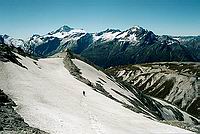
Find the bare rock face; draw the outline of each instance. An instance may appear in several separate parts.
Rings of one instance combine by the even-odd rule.
[[[0,36],[0,44],[4,44],[4,40],[2,36]]]

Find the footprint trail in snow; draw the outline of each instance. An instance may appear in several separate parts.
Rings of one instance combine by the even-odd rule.
[[[88,106],[85,101],[86,101],[82,96],[81,101],[81,106],[82,106],[84,111],[89,117],[90,123],[92,127],[92,128],[96,133],[97,134],[105,134],[104,129],[103,131],[102,125],[98,120],[97,116],[92,113],[88,108]]]

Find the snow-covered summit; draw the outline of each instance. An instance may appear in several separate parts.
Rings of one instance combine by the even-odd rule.
[[[144,28],[140,27],[142,26],[136,25],[132,27],[127,30],[128,31],[130,31],[135,32],[140,30],[144,30]]]
[[[76,41],[85,35],[86,35],[86,33],[83,29],[79,29],[71,28],[65,25],[56,30],[51,32],[44,35],[38,35],[36,34],[34,35],[27,41],[30,46],[38,46],[46,44],[46,43],[51,44],[55,44],[55,40],[57,44],[55,45],[59,46],[59,45],[61,46],[70,41]],[[54,43],[51,43],[52,42]]]
[[[146,35],[147,32],[148,34],[148,30],[141,28],[143,27],[138,26],[134,26],[131,28],[126,30],[119,34],[116,38],[120,40],[118,41],[124,41],[128,42],[135,43],[139,42],[142,36]]]
[[[100,40],[103,41],[109,41],[114,39],[117,35],[121,33],[121,31],[117,29],[105,29],[107,30],[97,33],[93,34],[93,40],[96,41]]]
[[[5,34],[1,36],[5,39],[11,37],[9,35]]]
[[[60,28],[45,35],[43,36],[48,37],[54,37],[61,38],[65,38],[66,36],[79,35],[83,33],[83,34],[86,33],[83,29],[75,29],[65,25],[61,27]]]
[[[140,40],[139,36],[146,35],[144,34],[148,32],[149,31],[139,26],[134,26],[129,29],[122,31],[121,31],[117,29],[108,29],[104,31],[94,34],[93,35],[94,42],[95,41],[99,40],[104,41],[110,41],[116,39],[119,41],[124,41],[134,43],[139,41]]]
[[[68,32],[72,30],[73,28],[70,27],[66,25],[63,26],[58,29],[54,31],[50,32],[50,34],[54,34],[60,32]]]
[[[12,45],[16,47],[21,47],[23,50],[26,45],[25,42],[21,39],[17,39],[10,36],[6,34],[3,35],[0,35],[2,39],[3,38],[4,43],[10,46]]]

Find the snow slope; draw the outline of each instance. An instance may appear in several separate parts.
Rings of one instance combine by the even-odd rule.
[[[105,90],[111,95],[118,100],[122,102],[132,106],[135,107],[134,105],[129,102],[126,98],[131,98],[138,101],[142,103],[140,99],[137,98],[133,93],[128,90],[121,88],[119,84],[109,79],[108,76],[101,71],[94,68],[95,67],[90,66],[82,61],[77,59],[73,59],[73,61],[79,69],[81,69],[82,76],[87,79],[93,83],[100,83]],[[177,112],[173,112],[175,111],[179,111],[182,115],[183,113],[183,120],[184,122],[192,124],[193,122],[191,118],[195,119],[198,121],[199,120],[195,118],[188,114],[183,111],[177,109],[175,106],[168,104],[156,99],[153,99],[160,103],[164,106],[159,108],[162,112],[161,111],[162,117],[166,120],[176,120]],[[146,109],[145,112],[146,112],[150,115],[152,115],[151,112]],[[120,92],[118,93],[114,92],[113,89],[116,91]],[[126,70],[122,70],[121,73],[124,72]],[[119,93],[123,95],[124,96],[120,96]],[[137,92],[136,89],[135,92]],[[142,106],[139,107],[142,108]],[[150,105],[149,103],[148,105]],[[128,75],[129,77],[129,74]],[[125,96],[127,97],[124,97]]]
[[[121,88],[114,82],[108,78],[107,79],[107,75],[100,71],[99,71],[93,67],[87,64],[82,61],[77,59],[73,59],[73,61],[78,68],[81,69],[82,76],[85,78],[86,78],[93,83],[100,83],[106,91],[110,93],[113,97],[119,99],[117,100],[121,100],[121,101],[126,103],[127,104],[132,105],[129,101],[112,90],[113,89],[120,92],[120,93],[124,95],[128,95],[130,97],[135,97],[133,98],[137,99],[136,96],[129,91],[127,90],[125,90]]]
[[[27,123],[32,126],[53,134],[115,134],[158,133],[191,133],[191,132],[175,127],[153,121],[140,115],[142,114],[135,113],[123,107],[118,103],[94,91],[90,87],[74,78],[64,66],[62,58],[53,58],[41,59],[37,61],[17,55],[21,58],[20,62],[29,69],[26,69],[12,63],[6,63],[0,62],[0,88],[14,100],[18,106],[17,110]],[[79,67],[84,66],[83,70],[92,69],[88,65],[76,60],[75,61]],[[93,78],[99,73],[94,70],[87,70],[91,73],[86,76]],[[86,97],[82,97],[82,90],[86,91]],[[107,82],[110,86],[114,86],[112,82]]]

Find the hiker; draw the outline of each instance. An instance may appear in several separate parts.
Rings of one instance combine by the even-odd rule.
[[[83,96],[87,96],[85,94],[85,91],[83,91]]]

